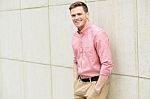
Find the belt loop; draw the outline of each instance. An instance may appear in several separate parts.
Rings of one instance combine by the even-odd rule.
[[[79,74],[77,78],[80,79],[80,78]]]
[[[92,82],[91,77],[89,78],[90,82]]]

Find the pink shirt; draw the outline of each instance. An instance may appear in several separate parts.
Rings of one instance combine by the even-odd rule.
[[[110,75],[112,70],[112,60],[111,51],[110,49],[108,37],[105,31],[104,31],[100,28],[95,25],[88,22],[84,28],[80,31],[80,34],[78,31],[74,33],[72,41],[72,45],[74,53],[74,63],[76,64],[77,68],[77,73],[82,77],[91,77],[96,76],[101,74],[104,75]]]

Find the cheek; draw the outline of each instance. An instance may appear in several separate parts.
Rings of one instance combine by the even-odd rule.
[[[73,23],[74,22],[74,18],[72,18]]]

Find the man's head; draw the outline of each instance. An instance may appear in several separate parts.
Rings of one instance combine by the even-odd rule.
[[[79,7],[83,7],[84,12],[87,13],[88,12],[88,8],[86,4],[84,2],[78,1],[73,3],[72,3],[69,8],[70,11],[75,8],[81,6]]]
[[[87,6],[84,2],[78,1],[76,2],[71,4],[69,8],[72,19],[73,22],[78,29],[81,30],[83,29],[89,19],[88,7]]]

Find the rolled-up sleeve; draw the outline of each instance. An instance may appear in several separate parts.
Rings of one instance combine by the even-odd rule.
[[[112,62],[112,55],[111,51],[108,37],[106,33],[107,32],[101,31],[99,31],[96,36],[96,41],[95,39],[96,43],[96,48],[100,61],[101,65],[100,69],[101,67],[100,72],[100,74],[103,75],[109,76],[111,74],[113,65]]]

